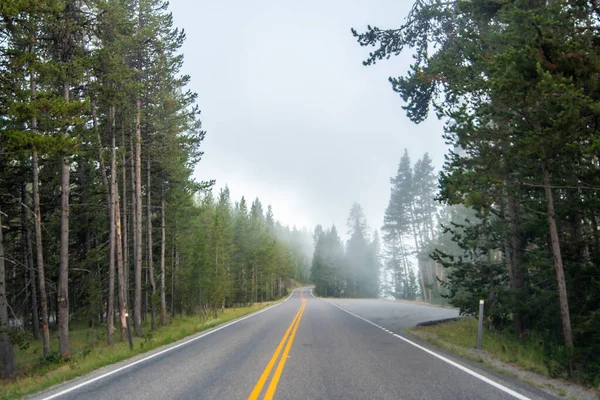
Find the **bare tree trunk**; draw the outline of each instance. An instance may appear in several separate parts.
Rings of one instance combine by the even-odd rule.
[[[39,191],[39,168],[37,151],[34,149],[32,153],[33,186],[34,220],[34,225],[36,248],[36,253],[38,276],[40,294],[41,329],[43,344],[43,355],[46,356],[50,353],[50,342],[47,297],[45,282],[42,236],[41,225],[41,217]],[[32,127],[36,126],[34,117],[32,120]]]
[[[115,233],[116,255],[116,259],[118,279],[118,295],[120,311],[119,314],[121,329],[120,327],[121,335],[121,341],[127,340],[127,332],[129,328],[127,325],[127,312],[126,283],[124,263],[123,260],[123,251],[121,233],[120,210],[118,195],[118,186],[115,181],[114,185],[115,199],[114,205]]]
[[[134,158],[135,166],[135,188],[134,192],[135,202],[134,235],[134,248],[135,290],[134,323],[136,334],[139,336],[143,335],[141,323],[142,303],[142,204],[141,181],[141,117],[142,109],[141,88],[142,76],[141,78],[142,62],[141,49],[138,49],[136,79],[139,85],[136,102],[136,119],[135,142]],[[140,3],[138,13],[138,28],[141,29],[142,25],[142,6]]]
[[[422,286],[423,301],[427,302],[431,300],[431,299],[428,300],[428,290],[426,286],[424,277],[425,275],[423,271],[424,267],[422,262],[420,258],[420,249],[418,237],[416,229],[414,223],[411,223],[411,227],[413,231],[414,240],[415,242],[415,246],[417,257],[418,268]],[[411,216],[414,222],[415,219],[411,203]],[[406,279],[409,280],[408,271],[406,271],[407,275]]]
[[[434,261],[433,263],[435,274],[435,279],[438,290],[438,293],[441,293],[441,281],[443,280],[442,275],[443,277],[443,267],[441,267],[438,263]]]
[[[79,187],[80,199],[79,203],[87,205],[89,203],[88,186],[89,188],[87,166],[85,161],[82,160],[77,163],[78,169],[77,173],[79,176]],[[81,220],[84,232],[84,257],[92,250],[92,243],[89,213],[86,206],[82,211]],[[74,305],[73,309],[77,308]]]
[[[252,276],[253,294],[253,303],[256,303],[257,301],[257,287],[256,280],[257,282],[256,271],[256,267],[253,263],[252,269],[253,268],[252,272]]]
[[[114,304],[115,300],[115,265],[116,241],[115,202],[118,202],[115,191],[116,187],[116,177],[117,173],[116,164],[116,147],[114,127],[115,109],[113,104],[109,108],[109,123],[111,135],[111,145],[110,188],[107,188],[109,193],[109,201],[108,205],[109,211],[109,283],[108,300],[107,323],[107,340],[109,345],[113,345],[114,320],[115,308]]]
[[[402,238],[400,236],[400,246],[403,258],[404,269],[405,275],[405,284],[408,289],[407,294],[414,299],[417,294],[412,292],[413,288],[411,286],[409,270],[408,263],[404,246]],[[424,299],[426,299],[425,285],[422,276],[421,272],[421,279]],[[419,273],[421,270],[419,267]]]
[[[32,199],[34,207],[34,225],[36,245],[36,257],[40,290],[40,307],[42,322],[43,355],[46,356],[50,350],[50,346],[47,305],[47,299],[45,287],[45,282],[41,228],[41,217],[39,195],[39,181],[38,177],[39,169],[37,150],[34,148],[32,153],[33,187]],[[35,74],[30,66],[29,76],[30,78],[30,93],[32,104],[36,99],[37,83]],[[34,32],[29,49],[33,59],[35,52],[36,35]],[[34,114],[31,118],[31,129],[34,134],[37,130],[37,118]]]
[[[128,207],[127,194],[127,176],[126,149],[124,127],[122,127],[121,135],[122,153],[122,228],[123,233],[122,236],[123,264],[124,273],[123,278],[119,277],[119,280],[123,280],[124,286],[124,304],[128,304],[129,270],[129,251],[128,228],[127,211]]]
[[[32,321],[33,335],[36,340],[40,340],[40,330],[38,308],[37,282],[33,258],[33,251],[31,241],[29,226],[26,185],[22,185],[22,192],[21,201],[22,244],[23,250],[25,255],[24,259],[24,263],[27,267],[28,273],[27,275],[31,278],[31,301]]]
[[[136,333],[139,337],[143,334],[141,325],[142,303],[142,205],[141,201],[142,197],[141,190],[141,98],[138,96],[137,103],[136,127],[134,167],[135,173],[135,189],[134,196],[135,200],[134,235],[134,252],[135,286],[134,325]]]
[[[144,286],[143,291],[143,297],[142,306],[143,310],[142,315],[142,320],[144,323],[147,319],[148,313],[148,303],[149,305],[148,296],[148,288],[147,290],[149,280],[148,275],[148,270],[146,267],[143,271],[144,276],[143,277],[144,280],[143,285]]]
[[[138,238],[137,233],[137,201],[135,192],[136,184],[136,176],[135,172],[136,158],[136,153],[133,138],[133,134],[130,137],[130,146],[132,153],[130,163],[131,171],[131,210],[132,222],[131,226],[132,234],[132,243],[134,279],[134,298],[133,302],[134,306],[134,315],[133,319],[134,323],[134,329],[138,335],[138,333],[135,327],[136,299],[137,275],[136,268],[137,246],[138,248],[137,242]],[[132,272],[130,267],[128,274]]]
[[[420,276],[422,291],[423,297],[423,301],[428,302],[429,302],[429,300],[427,294],[427,290],[424,278],[423,270],[419,264],[419,268],[418,266]]]
[[[544,176],[544,186],[547,204],[548,220],[552,246],[553,258],[555,268],[557,277],[559,294],[561,318],[565,343],[568,347],[573,345],[573,341],[566,285],[564,274],[564,270],[558,233],[556,224],[553,199],[552,190],[550,184],[550,175],[548,167],[545,166],[543,170]]]
[[[433,282],[434,282],[432,270],[429,261],[425,261],[423,262],[425,270],[427,273],[428,282],[430,286],[433,286]],[[433,298],[432,292],[432,288],[428,288],[429,296],[429,301],[431,302]]]
[[[114,215],[114,197],[112,185],[113,178],[112,174],[114,174],[116,170],[114,159],[111,158],[111,182],[109,186],[104,157],[102,141],[98,125],[97,110],[95,100],[93,97],[91,103],[93,129],[95,133],[99,148],[99,153],[100,173],[103,185],[106,190],[106,202],[108,207],[109,223],[109,286],[107,303],[107,344],[113,345],[114,317],[114,270],[115,248]],[[111,130],[115,119],[113,114],[114,110],[112,105],[109,110],[109,115]],[[114,148],[114,143],[111,142],[111,148]]]
[[[32,152],[32,168],[33,172],[32,193],[34,209],[34,226],[36,246],[36,257],[38,273],[40,294],[41,330],[43,342],[43,356],[49,355],[50,349],[50,343],[47,300],[45,281],[43,249],[41,223],[40,198],[39,195],[39,163],[37,150],[34,148]],[[36,81],[34,72],[30,70],[30,89],[32,102],[36,100]],[[33,132],[37,131],[37,118],[32,115],[31,122],[31,127]],[[33,54],[33,45],[30,50]]]
[[[172,247],[171,264],[171,314],[173,319],[175,316],[175,306],[174,308],[175,302],[175,262],[176,258],[175,241],[175,235],[173,235]]]
[[[173,278],[174,282],[174,286],[176,289],[177,272],[179,268],[180,262],[180,255],[179,251],[175,246],[175,255],[174,274]],[[175,307],[173,310],[173,316],[175,316],[176,312]],[[173,295],[175,299],[175,292],[173,292]]]
[[[161,286],[161,291],[160,295],[161,299],[161,308],[160,312],[161,316],[161,324],[166,327],[167,323],[166,299],[165,272],[165,258],[166,236],[165,209],[164,192],[161,199],[161,248],[160,252]]]
[[[153,262],[152,214],[151,185],[151,170],[150,153],[147,151],[147,186],[146,190],[147,198],[147,219],[146,223],[147,229],[147,264],[151,289],[150,303],[151,311],[151,329],[154,330],[157,328],[156,317],[156,307],[155,303],[156,287],[156,283],[154,275]]]
[[[5,274],[5,261],[3,240],[2,223],[1,225],[2,213],[0,209],[0,378],[5,379],[11,376],[14,372],[16,368],[16,363],[12,344],[8,335],[8,306],[6,297]]]
[[[59,351],[62,356],[70,356],[69,343],[69,301],[68,284],[69,242],[69,203],[70,181],[70,164],[68,156],[64,156],[62,161],[61,170],[61,212],[60,245],[60,260],[58,284],[58,305],[58,320],[57,333],[59,345]],[[68,104],[70,95],[68,82],[64,82],[63,86],[64,100]],[[63,135],[68,138],[68,133],[66,130]]]

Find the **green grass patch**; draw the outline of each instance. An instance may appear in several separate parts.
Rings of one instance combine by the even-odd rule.
[[[550,377],[552,375],[548,368],[552,363],[545,354],[543,341],[533,336],[520,339],[508,332],[499,332],[484,330],[481,348],[494,358],[504,362],[516,365],[526,370]],[[408,331],[423,339],[441,347],[440,342],[444,342],[467,349],[472,349],[476,348],[478,324],[475,318],[463,318],[462,319],[425,327],[414,328]],[[420,335],[419,332],[426,332],[430,335]]]
[[[160,327],[152,332],[148,320],[144,325],[145,337],[134,337],[134,350],[129,350],[128,342],[119,342],[120,335],[118,324],[114,335],[115,343],[112,347],[106,344],[106,327],[102,326],[92,329],[88,327],[75,324],[70,331],[70,344],[72,355],[68,360],[61,360],[58,354],[58,344],[56,335],[51,333],[51,354],[45,360],[42,356],[42,341],[32,341],[26,349],[14,348],[19,370],[13,379],[9,381],[0,381],[0,399],[18,399],[86,374],[100,368],[132,357],[224,323],[256,311],[274,302],[257,304],[249,307],[225,309],[224,313],[219,313],[217,317],[202,321],[198,316],[179,316],[171,319],[166,327]]]

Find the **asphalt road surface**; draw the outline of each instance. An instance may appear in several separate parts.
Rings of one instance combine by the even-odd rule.
[[[437,350],[403,334],[401,330],[419,322],[457,316],[456,310],[383,300],[356,300],[320,299],[312,296],[309,289],[297,289],[285,302],[170,346],[106,368],[34,396],[38,399],[268,399],[543,399],[553,398],[542,392]]]

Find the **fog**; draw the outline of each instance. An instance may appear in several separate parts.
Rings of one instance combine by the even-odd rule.
[[[406,55],[369,67],[361,65],[370,49],[360,47],[350,33],[351,26],[361,31],[369,24],[384,27],[399,27],[410,9],[411,1],[272,1],[210,1],[175,0],[171,4],[176,26],[184,28],[187,34],[184,71],[192,77],[190,88],[199,94],[198,102],[207,136],[203,146],[206,154],[194,173],[197,180],[216,179],[216,189],[228,184],[234,199],[259,197],[263,203],[272,205],[276,218],[283,223],[311,229],[318,223],[328,226],[335,223],[343,238],[346,233],[345,222],[352,203],[357,202],[363,206],[370,228],[380,228],[390,192],[389,178],[394,174],[405,147],[415,161],[428,151],[436,167],[441,167],[446,147],[442,139],[442,124],[434,118],[416,126],[405,116],[399,96],[393,92],[386,78],[403,74],[412,59]]]

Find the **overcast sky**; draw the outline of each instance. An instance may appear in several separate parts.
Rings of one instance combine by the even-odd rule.
[[[236,201],[244,194],[249,201],[259,196],[265,207],[271,203],[276,218],[286,224],[312,229],[318,223],[328,226],[335,224],[340,232],[346,232],[346,218],[353,201],[362,204],[371,229],[380,228],[390,192],[389,178],[394,175],[405,147],[414,161],[428,151],[437,168],[441,167],[446,147],[442,138],[442,123],[433,117],[419,126],[410,122],[401,108],[402,102],[386,78],[403,74],[412,60],[409,54],[368,67],[361,65],[370,50],[359,46],[349,31],[352,26],[361,31],[369,24],[383,28],[400,26],[412,5],[413,0],[221,0],[171,0],[171,6],[176,26],[186,29],[187,37],[183,50],[185,57],[184,73],[191,75],[191,89],[198,93],[204,129],[208,132],[202,148],[206,153],[194,172],[197,180],[217,179],[216,191],[227,183]]]

